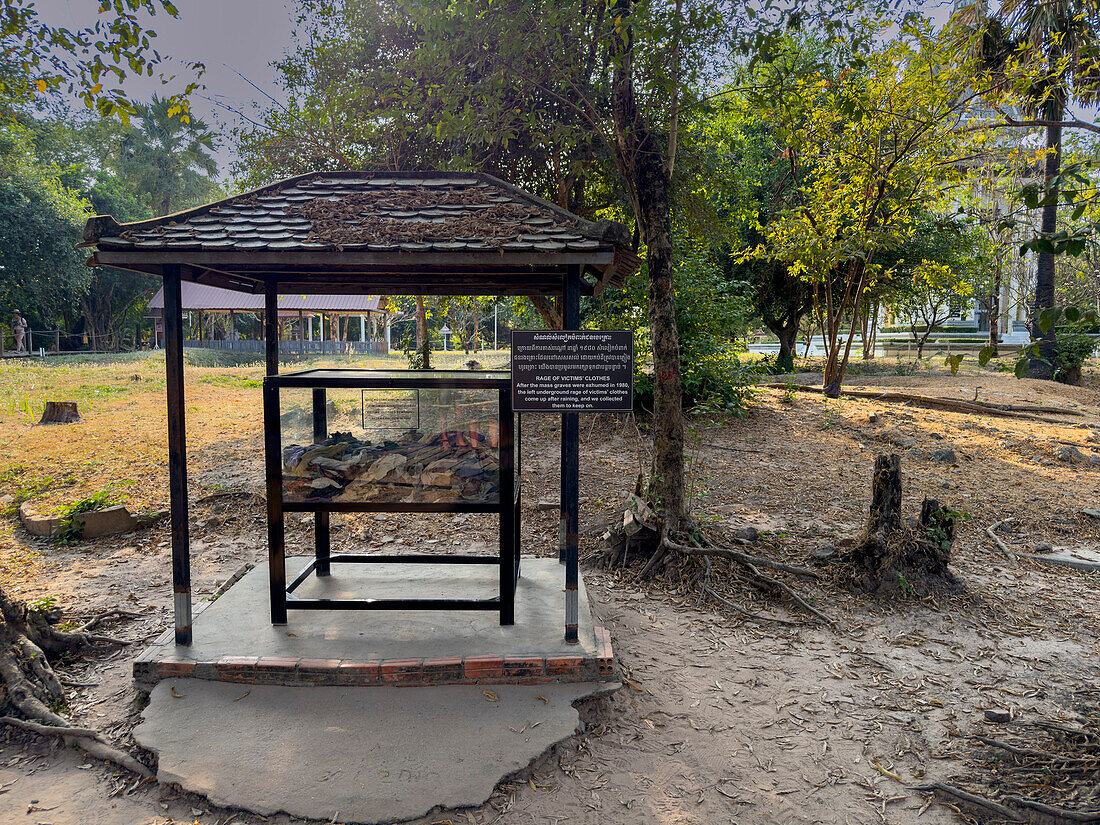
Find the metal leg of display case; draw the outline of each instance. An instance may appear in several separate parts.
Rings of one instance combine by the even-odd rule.
[[[499,403],[499,430],[498,434],[499,462],[500,535],[499,539],[500,571],[500,625],[514,625],[514,607],[516,555],[517,550],[514,540],[514,441],[514,423],[511,402],[511,393],[509,389],[500,389],[498,393]]]
[[[516,415],[517,425],[514,429],[513,436],[515,445],[514,454],[516,456],[514,469],[515,489],[513,512],[514,578],[518,581],[521,569],[522,548],[521,533],[522,481],[522,429],[521,416]]]
[[[330,522],[330,513],[319,511],[315,515],[314,537],[316,562],[315,569],[317,577],[325,577],[330,575],[330,567],[329,560],[331,553]],[[312,393],[312,402],[313,440],[314,444],[319,444],[328,438],[327,427],[327,394],[325,388],[313,388]]]
[[[263,391],[266,489],[267,496],[270,606],[272,624],[285,625],[287,621],[286,594],[285,533],[282,498],[281,424],[279,410],[279,391],[277,386],[265,381]],[[278,375],[278,342],[277,283],[269,280],[265,285],[266,376],[271,377]]]

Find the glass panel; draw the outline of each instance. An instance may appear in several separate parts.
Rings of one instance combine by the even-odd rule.
[[[284,388],[280,391],[284,500],[289,502],[418,503],[473,502],[499,504],[498,398],[496,390],[432,389],[336,389],[318,390]],[[324,392],[323,421],[314,422],[314,398]]]

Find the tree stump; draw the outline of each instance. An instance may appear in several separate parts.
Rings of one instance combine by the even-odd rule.
[[[47,401],[39,424],[58,424],[77,423],[83,421],[78,411],[77,402],[69,402]]]
[[[919,519],[911,526],[905,523],[901,511],[902,491],[899,455],[878,455],[875,463],[870,511],[864,533],[851,552],[841,559],[852,568],[853,584],[860,590],[884,595],[923,596],[960,590],[960,584],[948,567],[956,523],[961,514],[932,499],[923,500]]]

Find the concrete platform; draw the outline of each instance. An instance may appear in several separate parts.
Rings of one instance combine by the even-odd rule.
[[[193,619],[193,645],[177,647],[169,630],[135,660],[133,677],[138,686],[148,691],[161,679],[178,677],[257,684],[356,686],[361,685],[534,684],[615,680],[616,670],[610,637],[605,629],[594,625],[582,579],[579,595],[579,644],[564,642],[564,568],[553,559],[524,558],[516,595],[516,624],[502,627],[495,611],[290,611],[287,626],[270,625],[267,565],[258,565]],[[497,592],[497,567],[489,565],[443,565],[339,564],[329,578],[309,578],[296,593],[304,597],[349,598],[353,597],[486,598]],[[288,578],[301,569],[308,558],[287,559]]]
[[[1019,557],[1053,565],[1067,567],[1079,570],[1093,572],[1100,571],[1100,550],[1089,548],[1058,548],[1048,553],[1015,553]]]
[[[490,691],[477,686],[440,686],[397,690],[324,687],[249,686],[190,679],[169,679],[157,685],[134,736],[140,744],[158,754],[158,779],[206,796],[215,804],[248,810],[266,816],[281,812],[314,820],[365,823],[395,822],[421,816],[438,806],[450,808],[479,805],[489,798],[500,779],[522,768],[555,743],[575,733],[581,721],[573,704],[578,698],[618,687],[608,683],[553,684],[534,687],[502,685]]]

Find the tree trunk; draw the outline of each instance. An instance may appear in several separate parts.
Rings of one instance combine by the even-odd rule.
[[[794,356],[801,317],[795,317],[786,325],[774,330],[779,340],[779,352],[777,358],[777,368],[786,373],[792,372],[794,367]]]
[[[649,283],[649,316],[655,377],[653,426],[654,450],[649,496],[661,514],[666,529],[674,531],[687,521],[684,463],[684,432],[682,416],[682,382],[680,372],[680,353],[674,301],[672,232],[669,194],[671,183],[659,137],[638,109],[633,84],[633,30],[629,20],[632,0],[616,0],[615,13],[623,23],[613,43],[614,71],[612,93],[613,120],[617,142],[617,161],[631,191],[632,205],[646,245]]]
[[[530,300],[533,306],[542,318],[548,329],[554,330],[558,330],[562,329],[563,323],[560,310],[552,301],[544,296],[531,296]]]
[[[423,348],[428,337],[425,300],[423,296],[416,296],[417,309],[416,316],[416,341],[418,350]]]
[[[874,360],[877,344],[877,337],[879,317],[881,307],[877,300],[874,305],[874,310],[872,320],[870,343],[870,358]]]
[[[994,276],[994,281],[989,303],[989,335],[988,344],[994,357],[999,356],[999,324],[1001,311],[1000,306],[1000,297],[1002,277],[999,267]]]
[[[900,466],[900,457],[895,454],[877,456],[875,463],[872,485],[872,496],[866,528],[867,535],[871,535],[899,530],[902,525],[901,509],[902,493]]]
[[[858,327],[858,310],[860,299],[866,285],[866,274],[872,261],[869,257],[867,260],[855,259],[847,263],[845,268],[843,297],[838,305],[834,299],[830,278],[826,279],[826,297],[829,353],[826,363],[823,381],[824,394],[831,398],[838,398],[849,358],[851,346]],[[840,332],[846,309],[851,306],[851,323],[845,339],[842,354]]]
[[[684,434],[682,416],[682,384],[680,372],[680,351],[674,304],[671,227],[667,196],[667,180],[664,190],[654,183],[648,187],[643,181],[643,209],[646,214],[647,259],[649,274],[649,314],[655,375],[653,431],[654,435],[653,477],[651,481],[651,498],[659,505],[666,524],[671,529],[678,527],[686,518],[684,463]]]
[[[1045,333],[1039,327],[1040,316],[1046,310],[1053,307],[1055,302],[1055,256],[1047,251],[1039,251],[1037,261],[1035,291],[1032,304],[1031,335],[1033,342],[1038,344],[1037,351],[1030,355],[1028,376],[1052,380],[1054,376],[1054,357],[1056,338],[1054,325]],[[1050,187],[1052,179],[1059,174],[1061,165],[1062,128],[1060,124],[1046,127],[1045,183]],[[1057,188],[1048,188],[1044,195],[1050,201],[1042,209],[1041,232],[1047,238],[1056,232],[1059,194]],[[1049,119],[1053,121],[1061,121],[1064,113],[1062,103],[1056,99],[1052,104]]]

